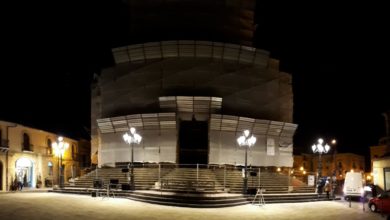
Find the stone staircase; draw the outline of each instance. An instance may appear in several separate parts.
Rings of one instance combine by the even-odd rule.
[[[104,187],[110,182],[110,179],[118,179],[120,184],[127,184],[128,182],[127,173],[123,173],[121,168],[99,168],[83,176],[78,179],[76,179],[74,184],[68,184],[70,183],[65,184],[65,187],[84,188],[93,188],[93,183],[94,179],[99,179],[103,180]],[[158,178],[159,172],[158,168],[151,168],[135,167],[134,172],[135,188],[138,190],[146,189],[150,189],[154,188],[156,182],[158,182]],[[169,172],[169,170],[165,168],[164,172]],[[164,175],[165,173],[160,174]]]
[[[217,179],[215,174],[212,170],[208,169],[184,168],[176,168],[164,175],[161,179],[161,190],[165,191],[186,192],[193,192],[212,193],[223,192],[224,188]]]
[[[293,188],[292,192],[297,193],[314,193],[315,191],[315,187],[313,186],[308,186],[307,183],[306,183],[302,181],[303,177],[302,178],[298,178],[295,174],[291,179],[291,184],[293,187]]]
[[[264,194],[287,193],[289,189],[289,183],[288,176],[277,172],[260,172],[260,178],[256,173],[256,176],[252,176],[248,175],[248,189],[255,189],[260,186],[265,190]],[[243,193],[243,179],[241,170],[233,169],[229,169],[225,171],[224,169],[216,169],[215,171],[218,181],[223,183],[225,177],[226,181],[226,187],[228,192],[233,193]],[[226,177],[223,176],[226,175]]]
[[[228,207],[249,204],[248,199],[242,195],[238,194],[216,193],[195,193],[193,192],[189,193],[167,192],[135,191],[128,196],[128,198],[138,201],[151,203],[155,204],[175,206],[185,207],[202,208],[211,208]]]
[[[288,203],[305,202],[326,201],[330,200],[328,199],[327,199],[326,195],[322,194],[323,195],[319,195],[316,193],[283,193],[279,194],[263,194],[263,197],[266,204],[275,203]],[[251,196],[247,196],[248,203],[249,202],[253,202],[253,200],[255,204],[259,204],[259,201],[260,197],[256,197],[254,201],[255,196],[253,195],[249,195]]]
[[[159,168],[155,166],[153,167],[138,167],[134,168],[136,191],[116,189],[112,190],[113,194],[111,196],[127,198],[138,201],[166,205],[190,207],[203,208],[210,208],[234,206],[248,204],[252,203],[255,197],[255,194],[242,195],[243,183],[242,172],[238,169],[223,169],[211,167],[207,169],[185,168],[170,165],[160,169],[160,178],[161,182],[158,182],[159,178]],[[314,188],[310,187],[298,180],[292,178],[293,190],[289,189],[289,180],[287,175],[276,172],[265,172],[260,172],[260,186],[264,189],[263,196],[265,203],[281,203],[304,202],[320,201],[327,200],[324,195],[319,195],[314,192]],[[122,173],[122,168],[101,168],[87,174],[75,181],[74,185],[66,184],[65,188],[52,190],[52,192],[69,193],[91,195],[95,194],[102,196],[106,195],[106,188],[98,189],[93,189],[93,180],[97,178],[103,179],[105,186],[112,179],[118,179],[120,184],[128,184],[127,173]],[[248,175],[248,188],[256,190],[259,185],[259,175],[254,176]],[[258,203],[259,197],[253,202]]]

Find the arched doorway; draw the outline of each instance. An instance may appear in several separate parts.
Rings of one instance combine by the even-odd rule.
[[[3,164],[1,160],[0,162],[0,191],[4,190],[3,189]]]
[[[15,173],[17,180],[18,181],[22,183],[24,187],[31,187],[35,185],[35,179],[32,177],[34,176],[33,171],[33,162],[29,159],[25,158],[21,158],[16,161],[15,169]]]

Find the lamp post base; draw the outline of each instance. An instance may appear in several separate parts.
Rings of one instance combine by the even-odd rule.
[[[243,190],[243,194],[247,194],[248,192],[248,178],[246,177],[244,177],[244,184],[243,182],[244,185]]]
[[[135,190],[135,187],[134,174],[130,174],[130,190]]]

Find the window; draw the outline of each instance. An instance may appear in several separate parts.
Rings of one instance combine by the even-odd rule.
[[[52,162],[49,161],[48,164],[48,175],[51,176],[53,175],[53,166]]]
[[[51,139],[47,139],[47,153],[48,155],[52,155],[52,143]]]
[[[72,153],[72,159],[75,160],[77,159],[77,149],[75,145],[73,143],[72,145],[72,149],[71,147]]]
[[[390,168],[384,168],[384,179],[385,191],[390,190]]]
[[[6,140],[3,140],[2,135],[2,131],[0,128],[0,147],[8,147],[8,143],[7,145]]]
[[[30,138],[28,134],[27,133],[23,133],[23,149],[21,150],[26,151],[32,151],[31,145],[30,142]]]

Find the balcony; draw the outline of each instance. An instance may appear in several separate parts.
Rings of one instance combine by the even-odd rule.
[[[7,148],[9,147],[8,142],[9,141],[5,139],[1,139],[0,142],[0,147],[4,147]]]
[[[24,143],[22,145],[22,151],[25,152],[33,152],[34,150],[34,146],[32,144],[28,144]]]
[[[0,139],[0,152],[7,152],[9,149],[8,141],[4,139]]]

